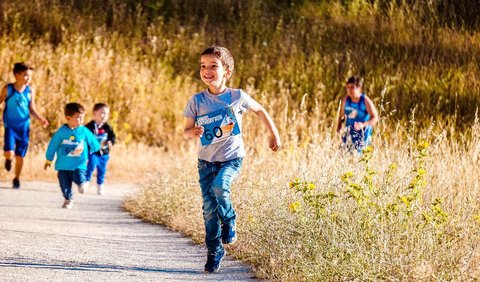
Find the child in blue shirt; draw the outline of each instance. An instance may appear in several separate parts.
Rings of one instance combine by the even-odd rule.
[[[101,145],[101,149],[97,152],[90,154],[88,161],[86,175],[86,181],[85,189],[89,186],[92,175],[96,168],[97,171],[97,192],[99,195],[103,195],[105,191],[104,184],[104,180],[109,159],[110,148],[115,144],[115,134],[113,128],[109,125],[107,121],[109,117],[109,107],[103,103],[98,103],[94,105],[93,112],[93,120],[89,122],[86,126],[95,136]]]
[[[359,77],[352,76],[347,81],[346,85],[347,93],[346,97],[342,101],[339,118],[337,125],[337,132],[341,131],[343,121],[346,121],[346,125],[342,140],[345,147],[350,150],[355,150],[360,153],[367,146],[371,143],[373,127],[378,121],[378,114],[375,106],[369,97],[362,92],[362,83]]]
[[[232,183],[239,173],[245,153],[244,145],[241,134],[242,116],[248,110],[253,111],[266,127],[269,134],[269,147],[276,152],[281,146],[280,138],[274,122],[263,107],[241,89],[226,88],[226,83],[233,73],[234,67],[234,60],[229,50],[219,46],[213,46],[206,49],[201,55],[200,68],[200,78],[209,88],[192,96],[185,108],[184,115],[186,119],[183,135],[185,139],[199,138],[202,145],[198,154],[198,163],[199,179],[203,202],[203,215],[206,232],[205,241],[208,250],[205,271],[211,273],[217,271],[226,253],[222,244],[233,244],[236,240],[236,214],[230,199],[230,189]]]
[[[46,153],[46,161],[44,169],[49,168],[56,154],[55,168],[58,172],[59,183],[65,200],[62,207],[69,209],[73,206],[73,201],[72,182],[78,185],[79,192],[84,194],[84,184],[86,180],[85,176],[88,157],[90,153],[100,150],[100,145],[93,134],[87,128],[83,126],[85,114],[85,109],[79,103],[70,103],[65,106],[65,114],[67,123],[60,127],[50,140]]]
[[[12,161],[15,155],[15,176],[13,180],[13,189],[20,189],[20,176],[23,166],[23,160],[27,151],[29,142],[30,124],[30,113],[41,122],[44,127],[48,126],[49,122],[37,112],[35,101],[35,91],[30,85],[33,73],[33,68],[22,62],[14,63],[13,72],[16,82],[5,85],[0,92],[0,103],[4,101],[5,105],[3,115],[3,123],[5,131],[4,136],[5,169],[10,172],[12,165]]]

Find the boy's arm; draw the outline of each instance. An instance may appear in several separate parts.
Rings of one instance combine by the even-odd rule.
[[[31,95],[30,110],[31,114],[41,122],[43,126],[44,127],[46,128],[49,124],[48,120],[39,114],[36,108],[35,99],[35,91],[32,87],[31,90]]]
[[[44,167],[45,171],[50,166],[54,158],[55,154],[58,149],[59,145],[59,139],[57,135],[58,134],[54,134],[51,139],[47,148],[46,155],[46,161]]]
[[[112,127],[108,124],[107,127],[108,125],[108,139],[109,145],[114,145],[116,141],[116,136],[114,131]]]
[[[195,126],[195,121],[194,119],[190,117],[186,117],[184,129],[183,134],[184,139],[189,140],[196,137],[200,137],[203,135],[204,129],[202,126]]]
[[[269,139],[269,146],[273,151],[277,151],[279,150],[281,146],[281,142],[278,131],[272,119],[265,109],[257,102],[253,100],[251,103],[250,108],[259,118],[263,123],[265,125],[270,136]]]
[[[6,86],[2,87],[0,94],[0,103],[3,103],[5,101],[7,94],[8,85],[4,85]]]
[[[86,140],[88,147],[90,150],[89,154],[92,153],[98,152],[101,148],[100,144],[91,131],[86,128],[85,127]]]
[[[377,109],[369,97],[365,96],[365,101],[366,109],[370,116],[370,120],[363,122],[355,122],[354,126],[356,130],[360,130],[367,126],[373,126],[379,121]]]
[[[377,110],[375,106],[369,97],[365,96],[365,103],[367,111],[370,115],[370,120],[366,122],[364,122],[365,126],[371,125],[372,126],[376,124],[378,122],[379,118]]]
[[[4,102],[6,98],[8,89],[8,85],[3,86],[0,92],[0,104]],[[2,122],[2,119],[0,119],[0,122]]]
[[[342,124],[345,120],[345,111],[346,97],[342,99],[340,108],[337,121],[337,133],[341,131],[342,125]]]

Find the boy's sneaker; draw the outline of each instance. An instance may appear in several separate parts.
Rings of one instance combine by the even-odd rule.
[[[104,195],[105,191],[104,184],[98,184],[97,187],[97,191],[98,195]]]
[[[207,262],[205,265],[205,272],[213,273],[214,272],[218,271],[220,267],[220,264],[222,260],[225,256],[226,255],[226,251],[222,248],[222,250],[216,253],[208,253],[207,256]]]
[[[18,178],[14,178],[13,181],[12,185],[13,189],[19,189],[20,187],[20,182]]]
[[[79,193],[83,194],[84,193],[86,192],[86,188],[87,188],[86,182],[83,183],[78,185],[78,189]]]
[[[10,171],[12,167],[12,160],[8,159],[7,159],[5,161],[5,169],[8,171]]]
[[[236,225],[234,220],[233,220],[228,223],[226,223],[222,224],[221,228],[221,232],[222,242],[224,244],[230,245],[235,243],[237,239],[236,232]]]
[[[73,200],[65,200],[63,206],[62,204],[62,208],[71,209],[73,206]]]

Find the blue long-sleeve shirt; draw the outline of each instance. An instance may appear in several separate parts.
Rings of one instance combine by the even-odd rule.
[[[87,162],[89,154],[100,150],[100,145],[93,134],[85,126],[80,126],[73,129],[69,128],[66,124],[59,128],[50,141],[46,153],[46,159],[49,161],[53,161],[56,153],[55,170],[72,170],[81,169],[86,170],[87,166]]]

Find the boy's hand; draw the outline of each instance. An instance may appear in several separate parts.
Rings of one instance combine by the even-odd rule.
[[[357,132],[358,131],[362,130],[365,126],[366,125],[362,122],[355,122],[354,124],[354,128]]]
[[[195,126],[192,130],[192,132],[195,138],[196,137],[202,137],[204,132],[204,130],[203,126]]]
[[[276,152],[277,151],[281,148],[281,142],[279,136],[271,136],[269,142],[269,147],[272,151]]]
[[[49,124],[48,120],[42,117],[39,118],[41,123],[42,123],[43,127],[46,128]]]
[[[48,170],[46,169],[49,168],[51,165],[51,161],[49,161],[47,160],[44,165],[44,170]]]

